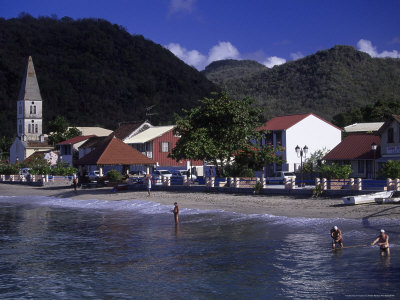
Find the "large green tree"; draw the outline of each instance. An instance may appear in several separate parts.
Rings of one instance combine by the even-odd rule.
[[[201,160],[212,162],[216,167],[219,175],[224,176],[225,166],[231,162],[235,155],[247,145],[251,144],[251,139],[257,136],[257,129],[259,125],[261,110],[255,107],[253,100],[247,98],[240,100],[234,100],[226,93],[214,93],[211,97],[200,100],[201,105],[185,112],[185,116],[177,118],[175,131],[180,137],[170,156],[178,160],[184,159]]]
[[[53,121],[49,122],[48,128],[50,133],[49,136],[49,141],[54,145],[68,139],[78,136],[82,134],[82,132],[75,127],[69,127],[69,124],[67,120],[62,116],[57,116]]]

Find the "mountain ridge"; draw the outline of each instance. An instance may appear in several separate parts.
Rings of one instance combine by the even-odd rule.
[[[384,58],[371,58],[367,53],[361,52],[350,46],[339,45],[327,50],[323,50],[295,61],[291,61],[264,71],[261,67],[253,70],[251,64],[246,65],[252,70],[243,71],[235,76],[223,76],[230,73],[229,68],[230,61],[220,62],[216,65],[211,64],[203,71],[204,75],[222,88],[230,92],[233,97],[240,98],[247,96],[256,100],[265,110],[264,118],[268,119],[277,115],[304,113],[313,112],[325,118],[330,121],[335,115],[355,107],[360,107],[374,103],[379,100],[388,101],[400,101],[400,59]],[[238,65],[234,64],[230,69],[236,69]],[[220,65],[224,65],[224,73],[220,69]]]

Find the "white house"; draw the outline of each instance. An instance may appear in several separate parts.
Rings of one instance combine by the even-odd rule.
[[[267,174],[268,175],[276,171],[297,171],[301,163],[301,159],[295,149],[298,145],[301,149],[307,146],[309,151],[303,155],[303,164],[311,154],[321,149],[331,150],[341,142],[341,129],[320,117],[311,113],[306,114],[300,114],[274,117],[258,129],[269,131],[263,143],[272,145],[275,147],[278,145],[282,146],[283,151],[278,153],[286,162],[281,165],[272,165],[268,167]]]

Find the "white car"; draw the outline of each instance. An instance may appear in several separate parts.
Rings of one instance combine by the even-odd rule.
[[[184,170],[176,170],[178,171],[174,171],[172,175],[172,178],[183,178],[181,179],[186,180],[188,176],[188,171]],[[197,180],[197,176],[193,174],[191,174],[190,176],[189,174],[189,179],[193,180],[191,181],[195,181]]]
[[[94,181],[96,181],[100,175],[100,172],[97,170],[93,171],[90,171],[88,176],[89,178],[89,180]]]
[[[25,177],[31,174],[30,173],[31,168],[21,168],[19,173],[20,175],[24,175]]]
[[[284,171],[278,171],[271,177],[267,177],[266,179],[267,183],[278,184],[283,184],[285,179],[291,179],[295,181],[296,180],[296,176],[294,172]]]

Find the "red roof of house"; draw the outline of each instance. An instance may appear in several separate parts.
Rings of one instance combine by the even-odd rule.
[[[86,140],[95,135],[90,135],[88,136],[77,136],[72,138],[59,143],[56,145],[66,145],[70,144],[74,145],[75,144]]]
[[[342,129],[338,127],[318,116],[312,113],[308,113],[306,114],[300,114],[292,115],[278,116],[273,118],[260,127],[259,130],[286,130],[288,129],[302,120],[311,115],[312,115],[329,124],[334,127],[338,128],[339,130],[343,130]]]
[[[155,161],[149,158],[138,151],[132,147],[126,144],[119,139],[113,136],[109,136],[92,151],[80,159],[77,163],[79,165],[154,165]]]
[[[114,131],[114,135],[118,138],[122,140],[126,138],[128,136],[134,131],[140,127],[144,122],[143,121],[141,122],[131,122],[121,123],[119,127]]]
[[[324,156],[323,160],[344,160],[367,159],[374,159],[374,153],[371,147],[371,143],[376,143],[378,147],[375,154],[375,158],[380,157],[380,138],[379,136],[364,134],[353,134],[348,136],[332,150]]]

